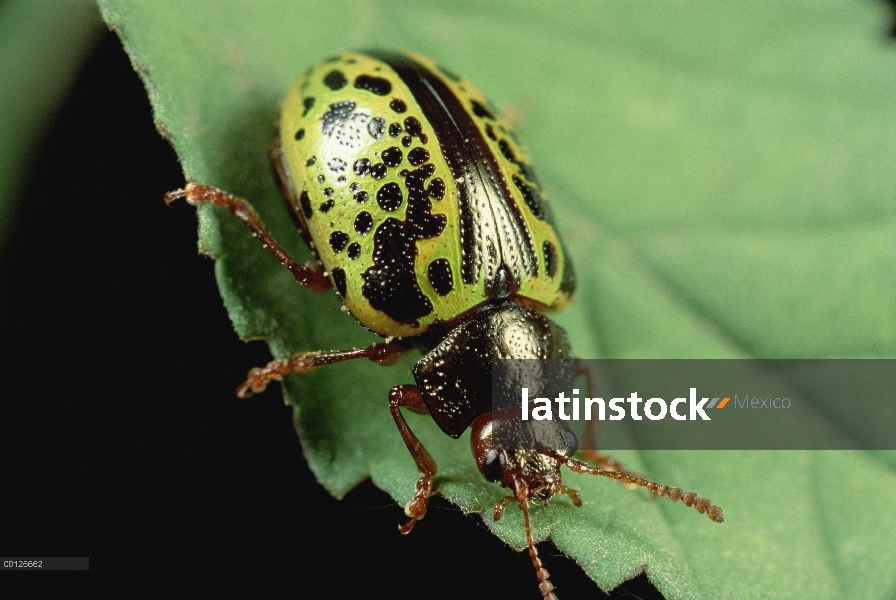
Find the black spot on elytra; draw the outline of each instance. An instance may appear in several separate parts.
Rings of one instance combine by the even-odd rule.
[[[380,96],[385,96],[391,93],[392,89],[392,85],[387,79],[366,75],[360,75],[355,79],[354,86],[355,88],[368,91]]]
[[[389,135],[392,137],[396,137],[400,135],[402,131],[402,127],[400,123],[392,123],[389,127]]]
[[[545,219],[545,213],[541,194],[536,190],[532,188],[516,175],[511,178],[523,196],[524,200],[532,213],[538,219]]]
[[[496,141],[497,139],[496,135],[492,126],[490,123],[486,123],[485,130],[486,134],[491,140]]]
[[[329,187],[328,187],[323,190],[323,192],[324,196],[329,198],[330,197],[334,194],[334,192],[333,188]]]
[[[433,165],[424,165],[409,173],[405,180],[408,196],[405,222],[392,217],[388,218],[375,230],[372,259],[373,263],[363,274],[364,282],[362,293],[372,307],[401,323],[415,325],[419,319],[431,313],[433,309],[432,303],[422,292],[417,281],[415,262],[418,240],[436,237],[445,229],[446,215],[433,215],[431,202],[424,187],[426,180],[434,171]]]
[[[553,243],[549,241],[543,241],[543,251],[545,268],[545,272],[548,277],[552,278],[556,275],[558,266],[557,262],[557,250]]]
[[[362,158],[355,161],[353,165],[353,169],[354,173],[358,176],[363,176],[369,172],[370,166],[370,160],[366,158]]]
[[[376,196],[377,202],[381,209],[388,212],[394,211],[401,207],[403,200],[403,194],[399,185],[394,182],[389,182],[382,186],[378,191]]]
[[[328,105],[327,111],[321,116],[320,129],[322,133],[337,142],[339,146],[345,147],[346,151],[355,152],[361,145],[366,143],[366,134],[376,134],[378,125],[370,117],[369,111],[362,109],[358,109],[355,101],[344,101]]]
[[[331,90],[336,91],[342,88],[347,84],[347,80],[342,72],[338,70],[332,70],[323,79],[324,84]]]
[[[505,139],[501,139],[498,143],[499,148],[504,157],[511,162],[516,163],[517,161],[515,154],[513,150],[509,144]]]
[[[381,153],[381,158],[384,164],[390,167],[396,167],[401,164],[403,157],[402,150],[395,146],[388,148]]]
[[[344,270],[338,267],[332,270],[331,277],[335,288],[342,298],[346,295],[347,288],[346,287],[346,276]]]
[[[340,175],[337,179],[337,182],[342,183],[346,182],[347,180],[348,179],[344,176]]]
[[[318,183],[324,183],[325,179],[325,176],[323,175],[319,175],[317,178]]]
[[[314,105],[315,101],[315,97],[307,97],[303,99],[304,112],[302,116],[305,117]]]
[[[330,171],[337,173],[341,173],[345,171],[347,166],[347,162],[339,158],[332,158],[327,164]]]
[[[354,229],[358,234],[363,236],[370,232],[373,226],[373,219],[370,213],[366,211],[362,211],[357,216],[354,222]]]
[[[429,195],[435,199],[439,200],[443,199],[445,191],[446,190],[444,181],[440,178],[434,178],[429,184],[427,190]]]
[[[349,186],[349,190],[351,193],[355,193],[360,190],[360,183],[356,182],[354,182]]]
[[[494,116],[490,110],[476,100],[472,100],[471,104],[473,112],[476,116],[486,118],[491,120],[495,120]]]
[[[374,139],[379,140],[382,138],[385,132],[385,120],[380,117],[375,117],[369,121],[368,126],[368,132]]]
[[[453,290],[453,277],[450,262],[444,258],[440,258],[431,262],[428,267],[427,272],[429,281],[433,288],[439,296],[444,296]]]
[[[306,166],[310,166],[309,167],[316,163],[317,158],[315,157],[317,156],[311,156],[306,162]]]
[[[404,127],[406,132],[411,136],[419,136],[422,131],[422,126],[419,120],[412,116],[408,116],[404,121]]]
[[[411,136],[404,136],[401,140],[401,144],[405,147],[409,147],[413,144],[412,143],[413,140]]]
[[[362,203],[366,202],[369,196],[368,192],[364,191],[360,191],[355,193],[353,197],[356,203]]]
[[[305,134],[305,129],[303,128],[298,130],[295,134],[294,138],[298,141],[304,138]]]
[[[390,103],[390,108],[395,112],[400,114],[406,112],[407,106],[405,102],[399,98],[394,98]]]
[[[312,209],[309,197],[307,191],[303,191],[300,196],[300,204],[306,219],[310,218],[312,214]]]
[[[360,256],[361,252],[361,247],[359,243],[355,242],[348,246],[347,250],[347,254],[350,259],[355,260]]]
[[[334,204],[334,200],[330,199],[322,203],[319,208],[322,213],[326,213],[331,209],[333,208]]]
[[[372,166],[370,170],[371,175],[375,180],[379,180],[385,177],[387,173],[387,169],[386,165],[382,163],[377,164]]]
[[[426,149],[419,147],[412,149],[408,154],[408,159],[409,163],[413,166],[418,166],[428,161],[430,156],[428,151]]]
[[[329,239],[329,243],[334,252],[338,253],[342,251],[345,247],[349,240],[349,236],[345,233],[341,231],[335,231],[330,234]]]

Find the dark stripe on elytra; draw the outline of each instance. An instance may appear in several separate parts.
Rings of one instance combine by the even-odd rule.
[[[522,231],[529,233],[522,213],[505,181],[491,181],[482,175],[487,172],[501,174],[499,164],[477,125],[455,95],[440,78],[423,65],[404,55],[386,52],[373,51],[371,55],[389,65],[408,87],[435,132],[445,159],[456,181],[462,178],[463,184],[458,186],[458,205],[460,216],[462,257],[461,274],[463,281],[468,284],[477,282],[483,258],[474,235],[474,220],[478,217],[472,210],[468,196],[468,188],[470,177],[478,180],[487,194],[496,196],[498,202],[503,202],[509,206]],[[529,265],[538,265],[531,239],[528,234],[521,242],[520,251],[529,255]]]
[[[433,288],[439,296],[445,296],[453,290],[453,280],[450,262],[444,258],[438,258],[430,263],[427,270],[428,278]]]
[[[543,243],[543,253],[544,257],[545,273],[548,277],[553,278],[556,274],[558,265],[557,262],[557,252],[555,247],[552,242],[545,240]]]

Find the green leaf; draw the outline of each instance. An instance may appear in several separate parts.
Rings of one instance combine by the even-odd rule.
[[[90,0],[7,0],[0,4],[0,121],[0,238],[1,243],[14,216],[14,206],[27,164],[36,145],[52,120],[53,114],[66,95],[82,62],[89,54],[89,50],[102,31],[96,7]]]
[[[498,104],[524,108],[523,132],[544,179],[579,276],[578,303],[557,316],[581,357],[893,357],[896,353],[896,215],[893,172],[896,165],[896,48],[885,36],[885,4],[871,1],[638,3],[450,2],[266,1],[246,10],[245,2],[101,0],[104,18],[118,32],[149,92],[159,130],[174,144],[188,178],[250,198],[276,236],[298,260],[307,258],[269,174],[266,149],[280,98],[294,78],[321,57],[346,48],[395,47],[424,53],[475,81]],[[693,511],[593,477],[569,474],[565,482],[581,490],[586,505],[578,510],[561,497],[533,514],[535,532],[574,558],[604,590],[642,570],[668,598],[890,598],[895,593],[896,455],[885,452],[625,452],[616,457],[639,473],[707,496],[725,509],[727,522],[717,526]],[[411,381],[413,357],[390,369],[368,363],[338,365],[286,381],[308,463],[322,484],[338,497],[367,476],[402,504],[411,497],[418,474],[391,421],[385,398],[391,385]],[[376,340],[342,310],[335,295],[307,293],[226,214],[200,209],[200,248],[215,257],[218,285],[237,331],[243,339],[266,338],[278,358],[299,350],[361,347]],[[485,512],[484,522],[517,549],[523,542],[520,511],[510,510],[498,524],[487,515],[504,491],[481,478],[465,443],[444,436],[428,418],[409,414],[409,423],[439,463],[439,491],[467,512]]]

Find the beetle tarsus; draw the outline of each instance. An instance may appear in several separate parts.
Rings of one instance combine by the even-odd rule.
[[[290,360],[278,360],[270,362],[266,367],[255,368],[251,369],[247,376],[247,380],[236,389],[236,395],[243,399],[251,397],[255,394],[263,392],[271,381],[275,380],[280,381],[284,375],[292,371]]]
[[[301,352],[294,354],[291,358],[271,361],[266,366],[254,368],[249,371],[246,381],[236,388],[236,395],[241,398],[247,398],[266,389],[267,385],[272,381],[280,381],[287,375],[291,373],[304,373],[328,365],[346,361],[366,358],[380,364],[395,364],[407,350],[402,346],[396,343],[375,343],[366,348],[341,351],[326,351]]]
[[[411,519],[404,524],[399,526],[399,532],[404,535],[410,533],[417,521],[423,519],[426,513],[428,505],[428,498],[431,493],[432,487],[431,476],[425,475],[418,480],[416,486],[415,495],[405,506],[405,515]]]
[[[406,384],[393,387],[389,392],[390,407],[393,417],[401,435],[419,470],[423,475],[417,482],[414,496],[405,508],[405,513],[412,519],[399,527],[400,533],[407,534],[412,530],[417,520],[421,519],[425,516],[428,504],[428,498],[432,491],[432,479],[437,471],[437,465],[428,452],[409,427],[400,411],[400,407],[405,407],[415,412],[425,414],[427,410],[418,386]]]
[[[508,503],[516,501],[516,498],[512,496],[505,496],[499,501],[495,505],[493,511],[493,519],[496,523],[502,516]]]
[[[180,189],[165,193],[163,200],[166,205],[169,206],[178,199],[186,197],[189,194],[186,188]]]
[[[264,249],[271,253],[285,267],[290,271],[298,283],[313,291],[326,291],[332,287],[329,279],[325,276],[322,265],[309,263],[300,265],[291,258],[270,233],[252,206],[244,199],[214,187],[190,183],[185,188],[166,193],[163,200],[168,205],[181,198],[186,198],[187,202],[193,205],[206,203],[225,208],[238,220],[249,229],[253,236],[260,240]]]
[[[569,497],[575,507],[582,507],[582,501],[580,493],[576,490],[568,488],[565,486],[561,486],[558,493],[564,493]]]

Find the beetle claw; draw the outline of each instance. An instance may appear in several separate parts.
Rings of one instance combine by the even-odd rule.
[[[408,534],[413,528],[417,521],[421,519],[425,516],[428,505],[428,498],[432,487],[431,480],[428,476],[423,476],[417,483],[414,497],[405,505],[405,513],[410,519],[406,524],[398,526],[400,533],[404,535]]]
[[[404,524],[398,526],[399,531],[402,535],[406,535],[411,532],[417,520],[423,517],[413,517]]]

